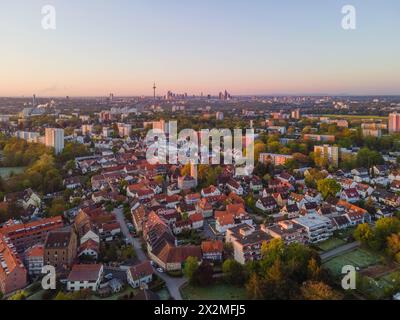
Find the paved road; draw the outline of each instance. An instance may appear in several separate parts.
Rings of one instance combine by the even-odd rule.
[[[123,234],[130,242],[133,246],[135,250],[137,257],[140,261],[145,261],[149,259],[144,251],[143,251],[141,243],[139,239],[132,237],[127,226],[124,215],[122,209],[115,209],[114,212],[119,223],[121,227],[121,231]],[[164,280],[169,291],[171,296],[176,300],[183,300],[179,289],[188,281],[185,277],[177,278],[171,277],[164,273],[158,272],[154,267],[154,272],[162,279]]]
[[[358,242],[352,242],[354,243],[346,244],[344,245],[327,252],[321,254],[321,257],[322,261],[325,261],[348,251],[350,251],[360,246],[360,243]]]

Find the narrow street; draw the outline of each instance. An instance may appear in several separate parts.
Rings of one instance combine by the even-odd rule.
[[[126,239],[127,238],[134,248],[138,259],[142,261],[150,260],[149,259],[144,251],[143,251],[141,243],[139,239],[135,238],[131,235],[127,226],[123,212],[123,209],[115,209],[114,212],[119,223],[121,227],[121,231]],[[162,279],[164,280],[172,298],[176,300],[183,300],[180,291],[180,287],[184,285],[187,281],[187,279],[183,277],[179,278],[170,277],[167,274],[158,272],[155,268],[153,268],[155,273]]]

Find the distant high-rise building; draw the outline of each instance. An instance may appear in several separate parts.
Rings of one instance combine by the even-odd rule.
[[[382,129],[386,129],[386,126],[382,124],[378,123],[363,123],[361,126],[362,130],[362,133],[364,137],[368,137],[368,136],[380,138],[382,135]]]
[[[49,147],[53,147],[55,150],[55,154],[60,154],[64,148],[64,130],[62,129],[50,128],[46,128],[45,131],[45,145]]]
[[[129,137],[131,133],[132,129],[132,125],[128,124],[120,123],[117,124],[118,130],[118,134],[119,132],[120,137]]]
[[[93,129],[93,125],[88,124],[84,124],[83,126],[82,124],[82,134],[85,135],[91,134]]]
[[[321,157],[326,158],[328,163],[334,166],[334,167],[338,167],[339,163],[339,147],[335,146],[325,145],[321,146],[315,146],[314,149],[314,153],[319,153]]]
[[[222,112],[216,112],[216,120],[220,121],[224,120],[224,113]]]
[[[35,94],[33,95],[32,106],[35,108],[37,105],[36,95]]]
[[[400,132],[400,114],[399,114],[396,112],[394,113],[389,114],[389,133],[395,133]]]
[[[297,110],[292,111],[291,116],[293,119],[299,120],[301,117],[300,109],[295,109]]]
[[[14,133],[17,138],[25,140],[29,142],[38,142],[40,135],[38,132],[18,131]]]

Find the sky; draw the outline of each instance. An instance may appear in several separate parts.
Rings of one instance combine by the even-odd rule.
[[[150,95],[155,80],[158,94],[163,95],[169,90],[178,93],[201,94],[215,94],[226,89],[233,95],[258,94],[338,94],[381,95],[400,94],[400,0],[173,0],[0,0],[0,96],[30,96],[34,93],[39,96],[103,96],[112,92],[116,96]],[[350,4],[356,8],[357,30],[344,30],[341,26],[343,6]],[[44,30],[41,25],[43,16],[41,10],[44,5],[53,5],[56,10],[56,30]]]

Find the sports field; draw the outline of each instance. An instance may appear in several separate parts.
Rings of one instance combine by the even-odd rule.
[[[357,249],[343,254],[328,261],[323,264],[323,266],[331,271],[333,275],[337,276],[341,275],[343,266],[350,265],[360,269],[363,269],[376,264],[381,261],[381,256],[372,252],[359,248]]]
[[[324,252],[332,250],[346,244],[346,243],[344,240],[336,238],[332,238],[328,240],[320,243],[318,244],[318,248]]]

